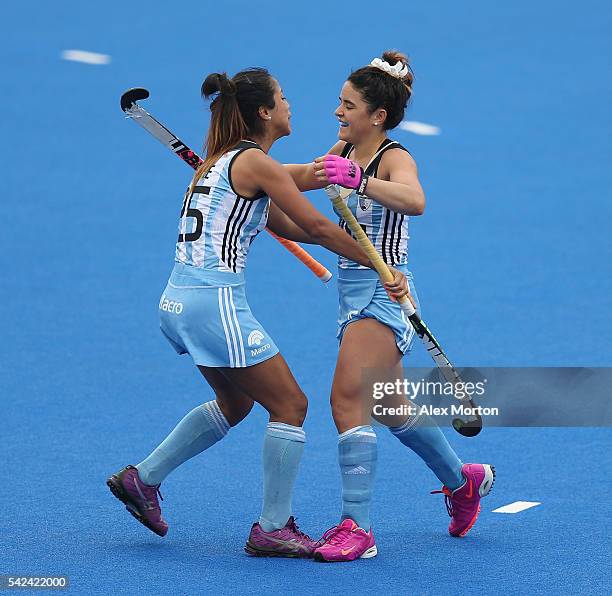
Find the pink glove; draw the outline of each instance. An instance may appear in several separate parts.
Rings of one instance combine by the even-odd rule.
[[[367,181],[367,177],[365,177],[363,169],[353,161],[336,155],[331,155],[327,154],[324,159],[324,168],[326,176],[331,184],[337,184],[346,188],[357,189],[362,192],[366,185],[361,183]]]

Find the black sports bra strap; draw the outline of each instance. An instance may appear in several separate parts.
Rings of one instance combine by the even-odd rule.
[[[256,148],[262,150],[262,148],[254,141],[247,139],[243,139],[245,140],[242,140],[235,146],[233,150],[239,149],[242,150],[252,148]]]
[[[235,194],[240,197],[250,201],[260,199],[266,196],[265,192],[262,190],[258,191],[253,197],[241,197],[234,187],[232,182],[231,173],[232,167],[237,156],[246,150],[255,149],[263,150],[256,142],[249,140],[241,140],[234,148],[233,150],[237,151],[231,159],[228,170],[228,177],[230,186]]]
[[[370,162],[367,166],[364,171],[365,174],[371,176],[376,176],[379,164],[385,152],[390,149],[399,148],[405,150],[407,150],[398,143],[398,142],[391,139],[385,139]]]
[[[349,155],[353,148],[353,144],[346,142],[341,152],[340,156],[345,158]]]
[[[378,167],[385,151],[389,149],[398,148],[407,151],[400,143],[394,140],[387,138],[380,145],[370,162],[364,170],[364,174],[372,176],[376,176]],[[348,158],[354,147],[354,145],[347,142],[341,152],[341,157]]]

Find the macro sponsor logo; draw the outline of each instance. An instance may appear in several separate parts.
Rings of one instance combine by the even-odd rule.
[[[271,344],[268,343],[258,348],[251,349],[251,356],[256,356],[271,348]]]
[[[183,312],[183,305],[181,302],[168,300],[165,296],[165,294],[163,294],[160,300],[159,305],[159,309],[163,311],[179,315]]]
[[[264,335],[260,330],[254,330],[249,334],[247,342],[250,347],[254,346],[255,345],[260,347],[261,343],[265,336]]]

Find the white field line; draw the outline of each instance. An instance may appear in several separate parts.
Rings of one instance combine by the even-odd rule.
[[[418,135],[427,136],[436,136],[441,134],[441,129],[437,126],[420,122],[414,121],[404,121],[399,124],[399,128],[406,131],[411,132]]]
[[[503,513],[514,514],[542,504],[539,502],[517,501],[498,508],[492,511],[495,513]]]
[[[72,50],[64,50],[61,54],[62,59],[72,61],[97,65],[105,65],[110,63],[111,59],[110,55],[86,51],[70,49]]]

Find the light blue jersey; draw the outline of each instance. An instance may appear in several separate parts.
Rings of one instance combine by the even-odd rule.
[[[401,353],[405,355],[410,351],[414,340],[414,330],[403,314],[397,302],[392,302],[381,284],[376,272],[344,257],[339,257],[338,287],[339,293],[339,309],[337,337],[341,341],[348,326],[357,321],[368,318],[375,319],[393,331],[396,344]],[[338,187],[341,196],[376,249],[386,263],[397,268],[406,275],[411,295],[418,301],[412,277],[407,267],[408,247],[408,217],[391,210],[364,195]],[[372,160],[365,169],[365,174],[375,177],[383,154],[387,150],[395,148],[407,150],[394,140],[386,139],[381,145]],[[353,145],[347,143],[340,154],[344,157],[349,157],[353,149]],[[349,233],[348,224],[340,217],[339,225]]]
[[[261,150],[257,144],[251,141],[242,141],[238,146],[223,155],[197,183],[191,193],[187,192],[181,213],[175,260],[180,263],[206,270],[240,273],[244,270],[250,245],[255,236],[266,226],[270,199],[262,193],[250,198],[240,196],[231,185],[231,168],[236,157],[245,150],[254,148]]]
[[[338,187],[341,196],[376,249],[386,263],[391,266],[407,264],[408,254],[408,216],[393,211],[364,195],[359,195],[356,190],[350,192],[346,189]],[[379,148],[373,159],[364,171],[366,175],[376,177],[378,167],[384,152],[394,148],[406,149],[397,142],[387,138]],[[338,265],[341,269],[367,269],[367,268],[343,256],[339,256]],[[353,144],[346,143],[341,153],[342,157],[349,157],[353,149]],[[339,225],[349,233],[350,229],[338,212],[340,218]]]

